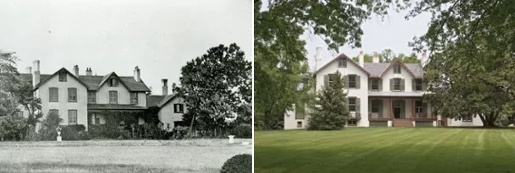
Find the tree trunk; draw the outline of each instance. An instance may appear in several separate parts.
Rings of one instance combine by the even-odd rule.
[[[483,114],[484,115],[479,115],[482,121],[483,125],[483,127],[488,128],[498,127],[495,124],[496,119],[497,121],[497,117],[498,113],[496,112],[491,112],[485,115]]]

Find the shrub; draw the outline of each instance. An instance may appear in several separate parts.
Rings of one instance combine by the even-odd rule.
[[[41,140],[56,140],[57,136],[57,130],[56,130],[62,120],[59,116],[60,115],[53,113],[49,113],[46,118],[42,123],[42,127],[40,130],[38,135],[39,135],[38,139]]]
[[[23,138],[26,132],[27,127],[28,129],[27,119],[22,117],[16,116],[3,116],[5,117],[0,117],[0,140],[23,140]]]
[[[231,135],[235,135],[238,138],[252,138],[252,127],[249,125],[244,124],[234,127],[231,131]]]
[[[177,126],[176,128],[175,126],[171,133],[171,139],[184,139],[188,135],[190,127],[189,129],[189,127]]]
[[[251,173],[252,171],[252,155],[248,154],[241,154],[234,156],[225,162],[223,166],[222,167],[221,173]]]
[[[65,140],[87,140],[91,139],[88,133],[89,132],[85,132],[85,126],[83,125],[70,125],[68,126],[64,126],[61,131],[61,135],[64,141]]]

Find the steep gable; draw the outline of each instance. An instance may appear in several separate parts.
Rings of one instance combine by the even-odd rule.
[[[40,81],[34,88],[34,90],[36,90],[41,86],[48,82],[51,79],[61,73],[68,73],[66,74],[72,77],[72,78],[87,88],[88,88],[88,86],[78,78],[70,72],[65,68],[64,67],[62,68],[53,74],[49,76],[46,76],[44,80],[42,77],[43,75],[40,76]]]

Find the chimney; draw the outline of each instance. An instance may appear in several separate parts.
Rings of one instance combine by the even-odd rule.
[[[426,52],[423,52],[421,58],[421,64],[423,68],[427,63],[427,59]]]
[[[134,78],[136,82],[140,82],[141,81],[140,76],[140,70],[138,66],[136,66],[134,72]]]
[[[362,51],[360,51],[359,58],[359,65],[362,67],[364,67],[364,52]]]
[[[322,52],[323,48],[322,46],[318,46],[316,47],[315,62],[315,67],[314,71],[317,71],[318,70],[320,65],[322,65],[321,62],[322,64],[321,60],[322,62]]]
[[[162,79],[163,86],[162,87],[162,94],[163,96],[167,96],[168,94],[168,88],[167,84],[168,80],[166,79]]]
[[[35,60],[33,63],[33,67],[34,71],[32,75],[33,79],[32,78],[34,88],[40,81],[40,62],[39,60]]]
[[[91,68],[87,68],[86,71],[86,76],[92,76],[92,72]]]
[[[372,59],[373,63],[379,63],[379,58],[380,60],[379,55],[376,51],[376,54],[375,52]]]
[[[32,67],[26,67],[26,73],[31,74],[32,74]]]
[[[79,69],[78,65],[75,65],[73,69],[74,73],[75,76],[78,77],[79,77]]]

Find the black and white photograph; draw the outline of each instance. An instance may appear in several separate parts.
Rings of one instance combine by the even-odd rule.
[[[253,2],[249,0],[150,1],[136,0],[117,0],[111,1],[89,0],[67,1],[63,0],[21,1],[0,1],[0,172],[252,172],[253,142],[252,93],[253,73]]]

